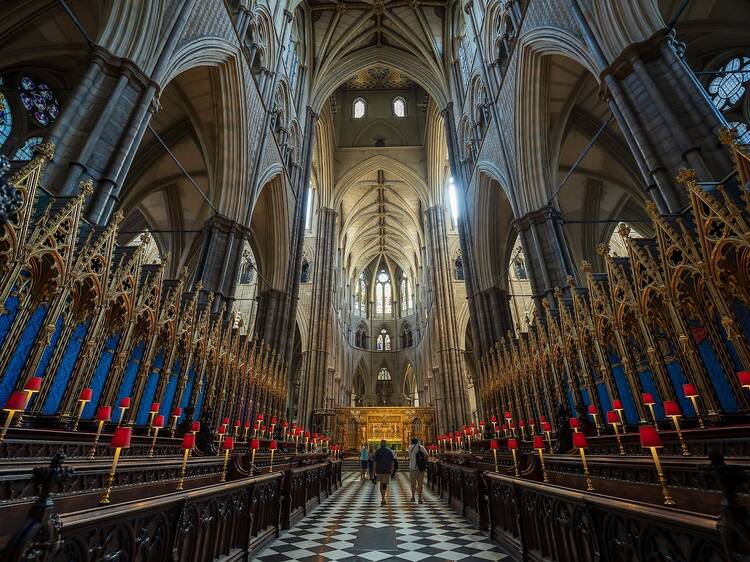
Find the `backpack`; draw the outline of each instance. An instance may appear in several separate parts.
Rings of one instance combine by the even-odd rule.
[[[425,471],[428,467],[428,462],[427,458],[425,454],[420,447],[417,451],[415,458],[418,471]]]

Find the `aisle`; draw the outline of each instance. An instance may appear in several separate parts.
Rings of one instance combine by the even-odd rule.
[[[369,481],[360,482],[358,473],[346,473],[342,489],[331,498],[313,511],[293,528],[282,533],[281,537],[264,550],[257,559],[264,562],[311,561],[428,561],[461,561],[465,562],[507,560],[511,558],[490,542],[486,536],[426,489],[423,505],[409,503],[410,495],[408,474],[402,473],[389,486],[390,504],[381,508],[379,489]]]

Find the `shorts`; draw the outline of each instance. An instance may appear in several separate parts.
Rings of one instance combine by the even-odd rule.
[[[376,477],[377,481],[381,484],[386,485],[389,483],[390,479],[390,474],[377,474]]]
[[[419,482],[423,482],[424,480],[425,471],[421,471],[417,469],[410,469],[409,473],[410,475],[410,483],[414,484],[415,483]]]
[[[367,460],[361,460],[361,469],[363,470],[367,470],[368,468],[368,464],[369,464]]]

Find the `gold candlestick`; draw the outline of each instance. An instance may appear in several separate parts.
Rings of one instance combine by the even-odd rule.
[[[659,481],[661,486],[664,499],[664,505],[675,505],[675,503],[671,496],[671,494],[666,486],[666,482],[656,447],[650,447],[651,452],[656,468]]]
[[[110,496],[116,472],[116,468],[119,460],[121,450],[118,446],[115,450],[113,458],[113,462],[109,473],[107,483],[104,494],[102,496],[99,503],[103,505],[110,503]]]

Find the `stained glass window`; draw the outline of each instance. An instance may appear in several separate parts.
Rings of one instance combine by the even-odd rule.
[[[378,274],[375,290],[376,302],[376,314],[392,314],[392,289],[389,274],[382,268]]]
[[[712,97],[712,100],[718,109],[725,111],[732,108],[742,97],[746,90],[745,84],[750,80],[750,58],[746,57],[736,57],[731,60],[720,69],[720,73],[711,82],[707,88]]]
[[[405,276],[402,276],[400,283],[400,291],[399,298],[401,302],[401,309],[402,313],[407,311],[407,280]]]
[[[353,118],[360,119],[364,117],[366,113],[366,100],[360,97],[354,100],[353,105]]]
[[[19,147],[13,157],[13,160],[20,161],[30,161],[33,157],[33,148],[42,143],[44,137],[38,136],[28,138],[21,147]]]
[[[21,102],[24,107],[35,120],[42,126],[46,126],[55,121],[59,115],[60,111],[60,107],[57,99],[51,88],[46,84],[42,82],[38,83],[28,76],[23,76],[19,83],[19,93]]]
[[[750,128],[747,123],[739,122],[730,122],[730,126],[737,130],[737,140],[740,144],[745,145],[750,145]]]
[[[400,97],[396,97],[393,101],[393,112],[396,117],[402,118],[406,116],[406,104],[404,98]]]
[[[358,285],[357,305],[359,316],[366,316],[367,306],[367,286],[364,273],[363,271],[359,276]]]
[[[9,136],[12,128],[12,116],[10,106],[6,97],[0,92],[0,146],[2,146]]]
[[[464,281],[464,272],[462,256],[458,255],[455,259],[454,264],[454,276],[456,280],[460,281]]]
[[[457,196],[454,178],[451,175],[448,180],[448,196],[451,215],[453,229],[457,228],[458,212]]]

